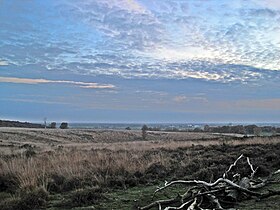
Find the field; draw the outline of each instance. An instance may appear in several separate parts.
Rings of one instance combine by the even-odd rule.
[[[143,141],[141,131],[128,131],[77,129],[38,129],[16,128],[0,128],[0,209],[6,210],[21,209],[50,209],[54,210],[63,209],[103,209],[130,210],[147,204],[152,201],[151,196],[156,188],[166,180],[185,179],[199,179],[207,181],[212,181],[221,176],[231,163],[241,154],[249,156],[253,164],[259,167],[256,175],[262,177],[280,168],[280,137],[262,137],[242,138],[201,133],[173,132],[148,132],[147,138]],[[280,196],[275,196],[257,202],[253,199],[239,204],[236,208],[243,209],[277,209],[280,205]],[[248,173],[249,168],[241,164],[241,173]],[[276,183],[269,188],[279,190],[280,185]],[[179,189],[175,188],[168,192],[176,194]],[[171,196],[163,192],[158,198]]]

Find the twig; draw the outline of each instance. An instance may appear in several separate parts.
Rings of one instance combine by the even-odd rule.
[[[236,166],[237,162],[242,158],[245,156],[242,154],[235,160],[235,162],[234,163],[230,165],[229,169],[226,171],[225,172],[223,175],[223,178],[226,178],[228,173],[231,171],[232,167]]]
[[[177,207],[167,207],[163,210],[180,210],[184,208],[186,206],[190,204],[193,200],[189,200],[191,201],[188,201],[182,204],[181,206]]]
[[[194,210],[197,205],[197,198],[195,198],[193,202],[188,208],[187,210]]]
[[[254,170],[253,166],[250,161],[249,157],[247,157],[247,162],[250,167],[250,168],[252,172],[250,176],[250,177],[252,180],[254,176],[258,168],[258,167]]]

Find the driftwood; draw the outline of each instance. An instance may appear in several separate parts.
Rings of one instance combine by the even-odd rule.
[[[265,186],[270,183],[274,183],[272,177],[276,174],[280,173],[280,169],[270,174],[270,176],[265,179],[255,179],[255,175],[259,167],[254,168],[248,156],[247,158],[242,154],[234,161],[224,173],[222,177],[217,179],[215,182],[210,183],[200,180],[177,180],[169,182],[165,182],[164,186],[157,188],[153,195],[153,199],[157,193],[175,185],[181,185],[192,186],[182,195],[179,194],[174,198],[163,200],[157,200],[143,207],[138,207],[139,210],[147,210],[153,208],[158,208],[158,210],[179,210],[183,209],[192,210],[198,209],[202,210],[229,209],[233,210],[234,205],[243,198],[255,198],[259,200],[272,196],[280,195],[280,191],[274,191],[268,190],[268,192],[264,193],[257,192],[256,190]],[[242,177],[237,173],[230,177],[229,174],[232,170],[242,158],[246,158],[247,163],[250,168],[251,172],[247,177]]]

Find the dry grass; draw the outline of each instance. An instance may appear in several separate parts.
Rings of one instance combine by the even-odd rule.
[[[1,159],[0,162],[0,174],[3,175],[12,174],[16,176],[22,189],[43,186],[47,188],[47,184],[50,180],[52,175],[55,175],[67,178],[77,178],[81,180],[88,179],[99,184],[106,184],[107,178],[126,174],[127,173],[132,174],[136,172],[140,172],[143,173],[151,164],[158,163],[167,166],[168,164],[168,159],[159,152],[148,154],[142,151],[137,151],[139,152],[125,150],[121,151],[113,152],[109,150],[80,151],[65,149],[62,151],[42,154],[29,158],[23,156],[23,155],[12,158],[8,158],[7,160]]]
[[[169,169],[175,161],[178,167],[184,167],[190,164],[194,158],[199,159],[202,155],[192,156],[191,152],[197,150],[190,150],[199,144],[203,147],[225,145],[231,147],[242,145],[249,145],[278,144],[280,141],[279,137],[238,139],[234,139],[230,137],[226,137],[198,134],[197,138],[191,139],[194,134],[186,133],[161,133],[159,132],[147,135],[152,139],[157,138],[156,140],[141,141],[128,139],[118,142],[115,139],[116,135],[119,138],[128,136],[132,138],[137,137],[138,132],[128,131],[116,131],[115,135],[113,131],[109,131],[109,134],[103,131],[95,131],[87,130],[83,131],[67,130],[50,130],[9,129],[2,131],[0,148],[6,151],[10,149],[10,153],[4,154],[0,158],[0,176],[11,175],[15,176],[19,184],[19,188],[26,189],[44,186],[47,190],[55,175],[67,180],[75,179],[79,182],[89,182],[96,185],[108,185],[109,182],[117,177],[124,179],[137,173],[144,174],[154,163]],[[81,142],[81,137],[89,134],[99,136],[105,142]],[[179,151],[182,149],[190,153],[189,156],[178,157]],[[35,138],[25,141],[28,135]],[[56,144],[52,144],[57,136],[59,139]],[[80,136],[76,142],[73,136]],[[110,133],[112,139],[107,139]],[[19,138],[23,133],[24,139]],[[70,135],[70,139],[66,140],[68,135]],[[173,138],[177,136],[179,140]],[[210,136],[210,139],[205,138]]]

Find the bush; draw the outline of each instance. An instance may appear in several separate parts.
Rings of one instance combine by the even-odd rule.
[[[7,192],[11,193],[16,191],[17,190],[19,186],[18,180],[14,175],[8,174],[10,175],[4,174],[6,175],[0,175],[0,192]]]
[[[37,209],[41,207],[45,206],[46,202],[48,198],[48,193],[44,188],[40,187],[30,192],[26,193],[21,196],[21,200],[19,202],[19,208],[17,209],[22,209],[26,210],[31,209],[29,210],[36,209]]]
[[[71,194],[73,195],[70,196],[71,204],[74,206],[83,206],[95,204],[100,200],[105,198],[105,197],[102,193],[102,189],[98,187],[96,188],[91,188],[78,190]]]
[[[28,158],[35,156],[36,154],[35,150],[31,147],[28,147],[24,154],[26,154],[24,155]]]
[[[67,129],[68,127],[68,123],[66,122],[62,122],[60,126],[60,129]]]
[[[142,133],[142,139],[145,140],[147,136],[147,130],[149,129],[147,125],[143,125],[142,129],[141,127]]]
[[[56,122],[52,122],[50,125],[51,130],[52,129],[55,129],[56,127]]]
[[[77,177],[73,177],[67,178],[63,176],[55,174],[53,174],[52,176],[51,174],[51,179],[48,183],[48,188],[50,192],[53,192],[58,193],[71,191],[81,187],[87,186],[87,183],[84,183],[81,179]]]
[[[45,206],[48,198],[48,192],[43,188],[38,188],[34,190],[29,192],[25,192],[21,193],[21,196],[19,197],[14,198],[6,199],[0,203],[0,209],[3,210],[33,210],[41,208]]]

